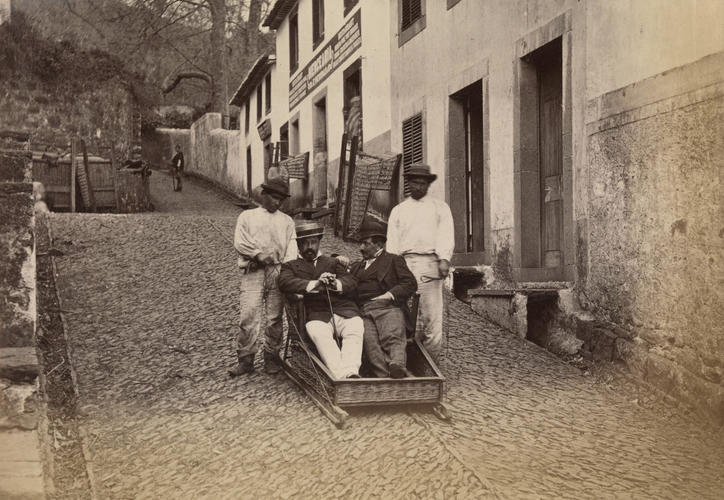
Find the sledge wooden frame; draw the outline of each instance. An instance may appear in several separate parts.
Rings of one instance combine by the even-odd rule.
[[[436,416],[444,421],[450,418],[449,412],[443,401],[445,379],[428,353],[417,339],[408,339],[407,354],[408,359],[407,368],[414,376],[401,379],[379,378],[335,379],[317,354],[310,339],[306,336],[303,302],[298,300],[284,301],[288,325],[285,347],[282,357],[282,368],[286,375],[306,393],[323,414],[339,428],[343,428],[349,415],[343,408],[356,407],[406,405],[429,405]]]

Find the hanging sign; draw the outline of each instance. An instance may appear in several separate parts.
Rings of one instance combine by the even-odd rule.
[[[310,62],[305,66],[289,84],[289,106],[291,110],[319,85],[354,52],[361,47],[361,21],[360,10],[357,11]]]

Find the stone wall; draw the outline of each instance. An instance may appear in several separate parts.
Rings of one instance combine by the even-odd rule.
[[[207,113],[193,124],[190,130],[174,129],[158,129],[144,139],[144,154],[148,151],[148,159],[154,164],[166,169],[173,154],[174,144],[181,144],[185,159],[185,170],[187,174],[194,175],[210,181],[226,191],[245,198],[247,190],[245,175],[242,168],[242,151],[240,131],[221,129],[221,115],[217,113]]]
[[[33,192],[29,162],[22,151],[17,153],[0,152],[0,263],[0,352],[0,432],[9,429],[33,429],[37,427],[36,396],[38,385],[39,364],[35,349],[36,311],[36,289]]]
[[[80,92],[60,90],[57,86],[48,86],[30,77],[23,77],[16,79],[5,79],[0,76],[0,128],[31,133],[31,143],[45,143],[61,145],[67,145],[72,136],[84,138],[89,147],[96,143],[107,145],[113,144],[118,158],[127,158],[133,141],[135,100],[129,87],[119,79],[114,78],[100,83],[90,84],[86,90]]]
[[[0,241],[0,297],[4,297],[0,304],[0,347],[25,347],[34,345],[35,317],[35,281],[32,184],[27,160],[20,154],[0,153]]]
[[[598,318],[617,326],[616,353],[638,374],[671,395],[705,411],[724,424],[724,283],[724,206],[722,202],[722,160],[724,156],[724,52],[605,95],[589,103],[587,153],[589,161],[588,213],[587,272],[578,283],[578,301]]]
[[[153,168],[162,169],[166,169],[170,168],[170,163],[175,153],[175,145],[180,144],[183,153],[187,169],[192,167],[190,163],[192,159],[191,138],[190,130],[186,129],[181,129],[159,128],[152,132],[144,133],[142,140],[143,158],[150,163]]]

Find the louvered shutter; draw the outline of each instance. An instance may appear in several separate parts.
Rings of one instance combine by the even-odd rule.
[[[422,17],[421,0],[402,0],[401,17],[401,30],[404,30],[414,23],[418,19]]]
[[[423,161],[423,130],[422,115],[421,113],[403,121],[402,126],[403,150],[403,169],[406,174],[410,165]],[[410,196],[407,180],[405,177],[404,184],[404,193],[405,197]]]

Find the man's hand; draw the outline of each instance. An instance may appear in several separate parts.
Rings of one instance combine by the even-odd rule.
[[[344,255],[336,255],[334,256],[345,268],[349,268],[350,264],[350,258]]]
[[[332,273],[326,272],[325,272],[320,275],[319,280],[322,283],[329,288],[336,288],[336,275]]]
[[[444,259],[440,259],[439,262],[438,266],[439,272],[441,277],[447,277],[449,273],[450,268],[450,264],[448,260]]]
[[[394,301],[394,295],[390,292],[389,291],[381,295],[374,297],[370,300],[374,301],[377,300],[390,300]]]
[[[271,265],[275,263],[274,255],[261,252],[255,258],[258,262],[264,265]]]

